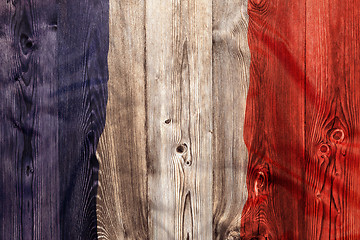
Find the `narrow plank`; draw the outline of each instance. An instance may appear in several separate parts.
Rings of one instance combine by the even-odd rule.
[[[88,240],[97,239],[96,196],[97,192],[99,164],[96,155],[97,143],[105,124],[105,114],[107,99],[107,89],[108,71],[107,67],[109,14],[107,0],[91,1],[81,1],[61,0],[57,2],[58,15],[58,89],[57,94],[59,107],[58,111],[59,117],[59,169],[60,191],[60,215],[61,239],[84,239]]]
[[[108,87],[109,95],[107,108],[105,129],[98,146],[98,156],[100,164],[99,181],[99,190],[97,202],[98,232],[99,239],[148,239],[147,210],[146,129],[145,88],[145,18],[145,1],[123,0],[125,1],[110,0],[110,46],[108,59],[109,67],[109,80]]]
[[[331,190],[333,172],[335,169],[330,153],[334,150],[327,133],[332,131],[337,113],[332,111],[335,108],[339,107],[338,94],[335,93],[336,83],[332,76],[329,64],[331,56],[327,53],[331,49],[327,46],[331,41],[327,38],[331,37],[327,26],[330,21],[329,2],[325,1],[318,3],[311,1],[307,1],[306,12],[306,57],[308,84],[315,93],[316,98],[313,99],[307,98],[306,111],[306,120],[308,123],[306,130],[306,148],[308,151],[306,169],[306,179],[309,184],[307,188],[306,209],[306,236],[315,239],[331,239],[330,230],[330,222]],[[310,7],[318,7],[317,13]],[[332,110],[331,104],[334,106]],[[329,84],[329,87],[324,86]]]
[[[339,19],[337,22],[332,23],[331,30],[331,35],[336,37],[332,46],[337,47],[331,51],[332,54],[337,54],[331,62],[331,66],[336,66],[337,75],[335,75],[336,83],[340,90],[339,94],[342,100],[342,108],[347,108],[345,118],[340,120],[348,122],[350,126],[346,126],[342,129],[344,132],[344,141],[339,141],[332,135],[337,147],[336,163],[343,165],[343,171],[340,167],[339,175],[344,177],[334,181],[334,188],[337,193],[333,195],[334,199],[339,194],[343,194],[343,200],[335,203],[340,206],[341,217],[337,216],[335,224],[337,228],[335,232],[338,239],[350,239],[352,240],[360,238],[360,227],[358,223],[360,216],[360,208],[359,210],[360,197],[359,160],[360,153],[359,148],[360,139],[359,135],[360,123],[360,117],[359,113],[360,105],[360,95],[358,89],[360,89],[360,67],[358,63],[360,54],[360,31],[359,27],[360,19],[360,12],[358,5],[355,1],[346,1],[342,3],[336,0],[336,4],[332,6],[330,14],[336,13]],[[343,36],[339,35],[339,30],[343,30]],[[336,53],[336,48],[343,52]],[[341,202],[343,202],[343,211],[341,208]],[[344,183],[340,186],[343,178]],[[345,156],[343,158],[340,153]]]
[[[212,10],[212,5],[206,0],[171,1],[153,0],[148,0],[146,6],[146,75],[147,97],[148,173],[149,225],[150,239],[212,239],[212,234],[212,127]]]
[[[248,199],[243,210],[241,225],[241,239],[306,239],[304,226],[305,192],[304,170],[305,166],[305,140],[304,136],[305,122],[305,12],[305,1],[291,1],[277,0],[273,1],[257,0],[250,0],[248,5],[249,21],[248,39],[251,53],[250,76],[250,83],[247,101],[244,135],[244,139],[249,153],[249,162],[247,176]]]
[[[0,239],[60,239],[59,216],[58,131],[57,98],[54,94],[57,90],[57,71],[56,51],[57,41],[55,28],[57,16],[56,2],[52,0],[40,1],[34,0],[32,1],[1,1],[0,6],[0,43],[1,60],[0,83],[1,98],[0,103],[0,154],[1,158],[0,165],[0,205],[1,209],[0,220]]]
[[[28,239],[60,239],[60,233],[59,216],[60,194],[59,167],[58,122],[58,99],[55,94],[58,89],[57,58],[57,32],[56,28],[57,10],[56,0],[34,0],[26,2],[30,8],[28,14],[37,20],[33,21],[33,34],[28,37],[26,46],[33,51],[34,65],[34,71],[38,71],[34,77],[33,81],[35,82],[32,90],[29,89],[25,91],[33,91],[33,97],[31,101],[25,100],[26,104],[32,103],[34,107],[33,134],[31,145],[33,158],[33,163],[29,165],[24,165],[23,169],[30,178],[32,173],[33,209],[33,237],[28,236]],[[25,5],[26,1],[22,1]]]
[[[20,122],[20,113],[16,110],[23,101],[23,97],[19,89],[19,85],[15,80],[17,73],[21,73],[18,42],[16,39],[11,20],[16,11],[14,4],[3,1],[0,4],[1,14],[0,33],[1,39],[0,51],[1,55],[0,86],[1,91],[0,110],[1,123],[0,132],[0,151],[1,159],[0,164],[1,175],[0,190],[1,196],[7,196],[0,198],[0,204],[2,211],[0,211],[1,222],[0,226],[1,234],[1,239],[9,239],[13,238],[20,239],[22,236],[22,231],[20,203],[22,199],[20,194],[22,173],[20,168],[21,164],[22,153],[24,148],[24,132],[17,128],[16,122]],[[13,44],[16,47],[12,48]]]
[[[247,0],[233,0],[229,1],[213,0],[213,7],[213,114],[214,118],[213,165],[213,239],[226,239],[229,235],[234,237],[238,235],[237,227],[240,226],[241,214],[241,210],[247,198],[246,183],[247,158],[248,154],[243,139],[243,129],[249,77],[250,53],[248,46],[247,33],[248,29]]]
[[[306,49],[307,83],[306,120],[307,124],[306,133],[306,148],[308,152],[306,164],[306,179],[308,183],[306,203],[306,239],[360,239],[360,227],[358,223],[360,216],[359,204],[360,200],[359,191],[359,152],[358,148],[359,138],[359,110],[360,96],[358,92],[360,67],[358,66],[359,54],[359,28],[360,12],[355,1],[320,1],[306,0]]]

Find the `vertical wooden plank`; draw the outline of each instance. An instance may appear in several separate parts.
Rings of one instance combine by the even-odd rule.
[[[1,196],[0,201],[1,210],[0,219],[0,239],[60,239],[59,214],[58,134],[57,87],[57,73],[56,48],[57,44],[56,29],[57,10],[55,1],[51,0],[41,1],[35,0],[31,1],[1,1],[0,6],[1,11],[0,34],[0,50],[1,54],[0,87],[1,94],[0,107],[0,158],[0,192]]]
[[[307,91],[306,114],[307,127],[306,132],[306,147],[308,151],[306,166],[307,193],[306,204],[306,239],[360,239],[360,228],[358,222],[360,217],[359,204],[360,200],[359,193],[359,134],[359,113],[360,95],[358,91],[359,87],[359,78],[360,68],[358,63],[359,57],[359,28],[360,12],[356,3],[352,1],[319,1],[306,0],[306,58],[308,86]]]
[[[21,212],[21,207],[20,203],[22,200],[20,193],[22,172],[20,167],[21,163],[22,154],[24,147],[24,132],[20,130],[25,125],[22,122],[19,130],[17,127],[21,115],[17,110],[25,100],[19,90],[20,86],[15,80],[17,75],[21,73],[20,62],[19,56],[20,52],[18,38],[11,20],[15,14],[16,8],[12,2],[8,3],[3,0],[0,4],[1,14],[1,25],[0,32],[1,39],[0,52],[1,56],[0,85],[1,92],[0,99],[0,115],[1,119],[0,138],[1,143],[0,148],[0,153],[1,159],[0,164],[1,175],[0,192],[1,196],[0,201],[2,211],[0,211],[1,222],[0,227],[2,239],[9,239],[14,238],[19,239],[22,237]]]
[[[247,0],[233,0],[229,1],[215,0],[213,2],[213,104],[214,114],[213,167],[213,215],[214,220],[213,227],[213,239],[224,239],[237,236],[239,232],[237,230],[240,225],[241,215],[241,211],[247,198],[246,183],[247,158],[248,154],[243,139],[243,129],[249,77],[250,53],[248,46],[247,33],[248,29]]]
[[[88,1],[59,0],[58,5],[58,71],[59,75],[58,84],[59,89],[57,93],[59,104],[59,142],[60,206],[60,215],[61,239],[82,239],[86,240],[97,239],[96,199],[99,163],[95,154],[98,141],[105,124],[105,109],[107,101],[107,82],[108,78],[107,59],[109,39],[108,32],[108,0]]]
[[[212,9],[211,2],[204,0],[171,1],[153,0],[148,0],[146,6],[146,63],[147,83],[148,161],[149,229],[151,239],[212,239],[212,234],[212,122],[212,20]]]
[[[241,239],[308,239],[304,234],[305,184],[304,178],[305,158],[305,140],[304,136],[305,124],[305,7],[305,1],[288,1],[278,0],[274,1],[256,0],[250,0],[248,5],[249,21],[248,35],[251,54],[250,75],[250,81],[245,120],[244,139],[249,152],[249,164],[247,176],[248,199],[244,207],[241,225]]]
[[[97,162],[94,152],[104,124],[105,105],[107,98],[106,88],[107,78],[107,66],[106,62],[108,43],[107,29],[108,21],[106,1],[94,3],[82,2],[79,6],[77,3],[62,1],[58,7],[56,0],[23,0],[19,1],[3,1],[0,6],[1,12],[1,53],[2,68],[0,78],[1,98],[1,128],[0,132],[1,172],[1,198],[0,203],[2,208],[0,228],[2,239],[96,239],[96,226],[95,203],[97,176]],[[60,18],[57,13],[60,8]],[[79,15],[79,9],[84,10]]]
[[[110,0],[110,46],[108,59],[109,67],[109,80],[108,87],[109,95],[107,109],[105,129],[98,146],[98,156],[100,164],[99,181],[99,190],[97,204],[98,230],[99,239],[148,239],[147,212],[147,187],[146,164],[146,131],[145,86],[145,27],[144,23],[145,11],[145,1],[120,0]]]
[[[360,199],[360,181],[359,177],[360,169],[359,165],[360,155],[360,151],[359,147],[360,139],[359,131],[360,127],[360,94],[358,90],[360,87],[360,67],[359,63],[360,49],[360,11],[358,7],[358,3],[354,1],[348,1],[344,2],[336,1],[335,5],[331,6],[330,16],[335,13],[339,20],[331,24],[331,35],[335,37],[331,54],[337,56],[332,58],[331,66],[334,67],[337,73],[334,77],[336,80],[336,85],[340,90],[338,94],[341,98],[342,109],[345,109],[343,118],[339,118],[341,119],[343,126],[337,129],[344,132],[344,136],[339,138],[338,132],[336,128],[332,130],[331,139],[336,145],[335,174],[339,176],[333,182],[334,188],[333,198],[342,195],[342,199],[337,202],[333,201],[337,208],[339,205],[338,215],[334,214],[335,218],[335,232],[337,239],[346,238],[353,240],[360,238],[360,226],[358,222],[360,218],[360,211],[359,207]],[[343,30],[343,36],[339,35],[339,30]],[[344,127],[345,123],[349,125]],[[338,116],[341,114],[337,111]]]
[[[331,155],[331,143],[329,137],[336,120],[335,120],[337,113],[331,110],[341,107],[337,98],[339,97],[334,88],[334,80],[331,74],[332,70],[329,69],[329,63],[330,57],[328,52],[332,50],[328,46],[330,35],[329,30],[327,26],[332,18],[329,14],[329,1],[323,1],[318,3],[314,1],[307,1],[306,12],[306,57],[308,84],[309,88],[308,95],[313,91],[316,98],[307,98],[306,111],[306,121],[309,123],[306,128],[306,148],[308,152],[306,164],[306,179],[309,184],[307,187],[306,212],[306,237],[313,239],[331,239],[330,232],[330,220],[331,194],[333,170],[335,170]],[[315,7],[317,11],[312,10]],[[329,88],[325,86],[329,84]],[[334,97],[334,100],[329,99]]]
[[[33,202],[33,218],[34,232],[33,237],[28,239],[60,239],[60,226],[59,207],[60,203],[59,194],[60,190],[59,169],[58,121],[58,99],[56,95],[58,88],[57,59],[57,8],[55,0],[37,1],[28,1],[29,6],[33,6],[29,13],[39,22],[33,26],[33,35],[28,37],[26,46],[32,48],[34,61],[34,70],[38,72],[34,79],[35,83],[32,90],[34,93],[32,103],[34,105],[33,136],[32,143],[33,153],[33,163],[22,167],[25,171],[27,176],[32,174],[34,199]]]

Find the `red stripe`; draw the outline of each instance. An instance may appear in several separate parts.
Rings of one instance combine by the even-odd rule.
[[[360,239],[360,197],[358,193],[360,188],[359,137],[359,67],[359,18],[360,12],[355,2],[335,0],[335,1],[254,0],[249,2],[249,25],[248,36],[251,55],[250,84],[247,102],[244,137],[249,153],[247,184],[249,196],[243,211],[241,234],[245,240],[253,237],[273,239]]]

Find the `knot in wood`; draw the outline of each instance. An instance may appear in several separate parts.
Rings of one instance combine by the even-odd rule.
[[[320,145],[320,152],[326,154],[328,154],[330,152],[330,148],[327,144],[324,144]]]
[[[34,42],[29,36],[25,34],[21,34],[20,38],[20,42],[22,53],[25,55],[29,54],[34,48]]]
[[[187,166],[191,166],[192,164],[192,160],[190,159],[184,158],[184,161]]]
[[[182,144],[177,146],[176,148],[176,152],[180,154],[183,154],[187,152],[187,144],[185,143]]]
[[[28,166],[26,168],[26,175],[29,176],[29,175],[34,173],[34,169],[32,167]]]
[[[321,193],[319,192],[316,193],[316,198],[319,199],[321,198]]]
[[[331,150],[328,144],[321,144],[318,149],[318,153],[319,157],[329,157],[331,153]]]
[[[258,171],[255,179],[254,186],[255,194],[257,195],[262,192],[263,192],[266,187],[267,183],[267,178],[266,174],[262,171]]]
[[[334,129],[331,134],[330,136],[330,140],[336,144],[337,143],[341,143],[343,142],[345,138],[345,134],[343,130],[341,129]]]

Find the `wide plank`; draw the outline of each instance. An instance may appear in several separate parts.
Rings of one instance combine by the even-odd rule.
[[[59,186],[58,129],[57,98],[56,93],[58,89],[57,74],[57,35],[55,27],[57,18],[56,2],[52,0],[40,1],[1,1],[0,6],[0,92],[0,154],[1,158],[0,165],[0,239],[60,239],[59,212]]]
[[[150,239],[212,239],[212,136],[213,132],[212,119],[212,6],[208,0],[191,0],[187,1],[173,0],[169,1],[155,0],[148,0],[146,6],[146,53],[147,131],[149,224]]]
[[[0,190],[1,196],[0,239],[97,239],[95,202],[98,164],[95,155],[95,149],[105,121],[105,108],[107,97],[107,68],[108,30],[107,1],[99,1],[93,3],[84,1],[80,3],[69,1],[41,0],[2,1],[0,5],[0,31],[1,53],[0,88],[1,92],[0,115],[0,154],[2,158],[0,162]]]
[[[108,60],[109,66],[108,99],[105,130],[100,139],[97,153],[100,164],[98,197],[97,202],[98,234],[99,239],[113,240],[118,239],[148,239],[148,220],[146,146],[146,109],[145,99],[146,95],[145,86],[145,1],[121,0],[110,0],[109,32],[109,53]]]
[[[359,223],[360,215],[359,204],[360,200],[359,191],[360,181],[358,176],[360,172],[359,162],[359,119],[360,95],[358,90],[360,86],[359,50],[360,42],[358,37],[360,33],[359,23],[360,13],[357,3],[352,1],[322,1],[306,0],[306,70],[307,81],[306,116],[306,170],[305,174],[307,185],[307,193],[305,213],[306,231],[306,239],[360,239],[360,227]]]
[[[360,12],[355,2],[347,1],[307,1],[251,1],[249,5],[249,42],[252,55],[249,96],[247,104],[245,131],[245,141],[249,150],[249,166],[247,180],[249,195],[243,214],[241,233],[243,239],[249,239],[253,237],[275,239],[358,239],[360,235],[359,218],[359,184],[358,143],[360,94],[358,93],[360,68],[358,63],[359,57],[359,28]]]
[[[109,44],[109,8],[107,0],[87,1],[61,0],[57,2],[58,16],[57,20],[58,42],[57,48],[58,52],[57,60],[58,66],[58,89],[56,93],[58,99],[59,129],[59,136],[58,140],[59,154],[60,208],[59,212],[61,232],[60,239],[75,239],[88,240],[97,239],[96,197],[97,193],[99,164],[96,155],[97,144],[105,124],[105,115],[106,111],[108,74],[107,59]]]
[[[304,230],[305,188],[304,174],[305,160],[305,86],[305,1],[291,1],[277,0],[273,1],[259,0],[250,0],[248,5],[249,21],[248,38],[251,55],[250,74],[250,82],[246,110],[244,138],[249,154],[247,178],[248,199],[243,210],[240,232],[242,239],[306,239]]]

